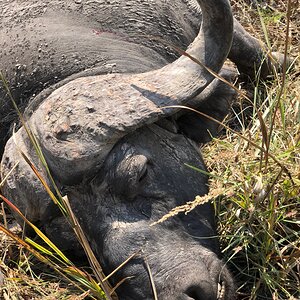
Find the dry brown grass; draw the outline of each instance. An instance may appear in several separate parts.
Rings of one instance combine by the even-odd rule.
[[[298,58],[293,69],[285,78],[278,73],[271,82],[258,84],[240,83],[240,88],[251,88],[256,91],[252,96],[254,106],[241,97],[239,106],[245,109],[245,114],[239,114],[242,135],[255,144],[266,149],[266,140],[270,141],[269,152],[277,159],[281,166],[268,155],[240,136],[228,132],[225,138],[218,139],[204,147],[203,152],[212,176],[211,189],[223,189],[225,196],[220,196],[221,201],[216,202],[220,233],[224,249],[225,259],[235,275],[240,299],[300,299],[300,154],[300,80],[299,65],[300,9],[297,1],[292,1],[292,13],[290,21],[290,31],[288,37],[288,53],[292,59]],[[271,46],[271,50],[278,50],[284,52],[287,22],[286,14],[288,1],[261,1],[258,9],[253,5],[255,1],[232,0],[233,8],[241,22],[252,34]]]

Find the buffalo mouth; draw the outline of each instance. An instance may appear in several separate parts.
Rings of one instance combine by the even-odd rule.
[[[224,300],[225,298],[225,296],[226,286],[224,281],[218,283],[217,299],[218,300]]]

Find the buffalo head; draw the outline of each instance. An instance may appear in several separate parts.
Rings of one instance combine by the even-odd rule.
[[[185,55],[174,62],[158,70],[137,74],[118,74],[84,77],[73,80],[52,92],[32,113],[28,122],[38,140],[52,174],[57,184],[67,196],[90,242],[106,272],[111,272],[132,254],[138,254],[112,278],[114,284],[127,277],[125,281],[118,289],[120,299],[153,299],[153,293],[149,278],[149,266],[159,298],[164,300],[179,299],[234,299],[234,285],[226,267],[220,258],[212,204],[206,203],[187,215],[179,215],[157,225],[152,224],[172,209],[208,192],[207,176],[190,169],[186,164],[205,170],[205,166],[195,143],[186,137],[188,128],[181,129],[175,118],[170,118],[180,110],[170,106],[187,104],[206,95],[210,99],[215,99],[214,94],[218,91],[220,98],[233,93],[226,85],[216,81],[213,72],[218,73],[232,45],[233,21],[230,6],[227,0],[199,1],[203,16],[200,33],[186,52],[199,61],[200,65]],[[4,191],[31,220],[42,225],[51,238],[68,251],[77,247],[67,227],[41,185],[19,153],[19,148],[30,157],[41,173],[45,173],[23,127],[7,143],[2,161],[2,177],[6,176],[14,165],[19,162],[5,183]]]

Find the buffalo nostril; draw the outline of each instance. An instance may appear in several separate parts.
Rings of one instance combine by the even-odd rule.
[[[194,286],[191,287],[187,290],[186,295],[193,299],[195,299],[200,300],[203,295],[200,294],[202,294],[200,289],[198,288],[200,287]]]
[[[190,299],[199,300],[212,300],[216,299],[216,296],[211,285],[207,282],[203,282],[199,285],[193,285],[188,288],[185,292],[185,293]]]

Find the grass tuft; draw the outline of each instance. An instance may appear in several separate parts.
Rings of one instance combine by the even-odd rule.
[[[238,292],[241,299],[300,299],[300,151],[300,110],[299,45],[296,37],[290,34],[296,31],[299,35],[299,7],[295,7],[293,1],[270,1],[264,1],[264,6],[258,3],[251,7],[249,1],[235,0],[233,8],[237,11],[244,26],[254,35],[270,41],[269,45],[275,45],[278,50],[289,55],[294,61],[294,68],[283,74],[276,73],[272,81],[254,86],[254,106],[247,105],[247,115],[238,115],[242,126],[241,136],[228,131],[225,138],[216,139],[202,149],[211,175],[211,189],[231,190],[230,196],[224,194],[216,204],[219,227],[225,260],[233,272],[239,287]],[[270,152],[279,163],[270,158]],[[284,172],[283,165],[289,172]]]

